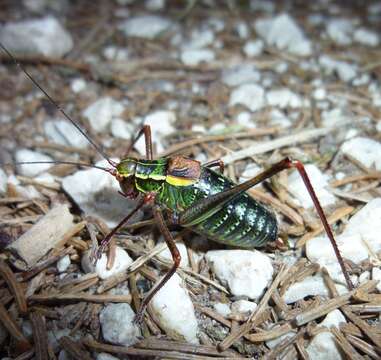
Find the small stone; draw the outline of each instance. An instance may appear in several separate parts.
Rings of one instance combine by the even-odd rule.
[[[7,189],[8,178],[6,173],[0,167],[0,195],[2,195],[6,193]]]
[[[381,159],[379,155],[381,152],[381,143],[369,138],[361,137],[357,137],[347,141],[341,146],[341,150],[345,155],[349,155],[354,158],[367,168],[374,168],[377,170],[381,170]]]
[[[182,267],[189,267],[189,263],[187,250],[186,246],[182,243],[176,243],[176,247],[177,247],[179,251],[181,256],[181,260],[180,265]],[[159,255],[165,259],[169,261],[173,262],[172,256],[170,250],[166,247]]]
[[[209,29],[204,29],[202,30],[196,29],[192,31],[190,41],[188,42],[183,46],[184,50],[197,49],[201,49],[213,44],[215,40],[214,32]]]
[[[97,355],[96,360],[119,360],[119,358],[113,356],[107,353],[100,353],[98,354]]]
[[[172,126],[176,121],[176,115],[173,111],[163,110],[159,110],[151,113],[146,116],[144,120],[144,124],[151,126],[152,140],[156,147],[157,153],[163,152],[164,148],[161,141],[166,136],[173,133],[176,129]],[[143,136],[134,145],[135,149],[144,157],[146,153],[145,141]]]
[[[173,25],[172,21],[160,16],[148,15],[143,15],[141,16],[134,17],[126,20],[120,24],[119,29],[128,37],[137,37],[150,39],[154,39]]]
[[[65,255],[65,256],[61,258],[61,259],[57,261],[57,270],[61,273],[65,272],[67,270],[71,263],[70,257],[69,255]]]
[[[265,40],[268,45],[275,46],[280,50],[285,50],[295,55],[302,56],[307,56],[312,54],[312,44],[305,36],[300,28],[294,20],[287,14],[281,14],[273,18],[267,19],[260,19],[255,22],[255,30]]]
[[[370,278],[370,273],[369,271],[365,271],[361,274],[360,275],[358,280],[360,284],[361,284],[369,280]]]
[[[43,18],[30,20],[26,20],[18,22],[9,22],[0,28],[0,41],[7,49],[15,54],[30,55],[43,55],[49,57],[54,57],[59,58],[68,53],[73,48],[73,41],[71,36],[60,24],[57,19],[51,16],[48,16]]]
[[[378,292],[380,292],[381,294],[381,269],[377,267],[373,267],[372,272],[372,279],[374,280],[378,280],[377,288]]]
[[[318,101],[326,99],[327,95],[327,93],[325,89],[323,88],[318,88],[314,90],[312,96],[313,94],[314,99]]]
[[[72,175],[63,178],[62,183],[63,188],[77,204],[86,215],[97,216],[104,220],[110,228],[114,227],[137,205],[134,200],[125,198],[118,193],[120,189],[119,182],[112,176],[108,173],[95,168],[78,171]],[[142,213],[140,210],[136,215],[132,217],[131,222],[138,221],[142,218]],[[109,167],[107,160],[103,160],[95,164],[98,166],[105,167]]]
[[[242,173],[240,177],[238,182],[241,183],[245,182],[257,175],[262,171],[263,171],[263,168],[254,163],[251,163],[247,165],[245,169]]]
[[[357,66],[354,64],[350,64],[346,62],[342,61],[335,60],[330,57],[326,55],[322,55],[319,59],[319,63],[327,74],[336,73],[340,79],[344,82],[348,82],[354,79],[357,75]]]
[[[231,87],[249,83],[258,83],[261,77],[261,76],[254,64],[243,64],[228,68],[223,70],[222,79],[223,83]]]
[[[52,120],[44,122],[44,130],[47,137],[53,142],[62,145],[67,146],[71,146],[83,149],[87,147],[89,144],[88,140],[71,124],[64,120]]]
[[[118,62],[125,62],[127,61],[129,57],[129,53],[128,49],[120,47],[112,46],[107,46],[103,51],[103,56],[108,60]]]
[[[229,106],[240,105],[246,106],[250,110],[253,112],[259,110],[265,106],[265,96],[264,90],[261,86],[254,84],[243,84],[232,91],[229,102]]]
[[[262,54],[264,46],[264,44],[262,40],[255,40],[253,41],[249,41],[244,45],[243,50],[244,54],[249,57],[256,57]]]
[[[326,188],[328,185],[328,177],[321,172],[319,168],[312,164],[305,165],[305,169],[311,181],[313,187],[316,193],[320,203],[323,207],[334,204],[336,201],[336,197],[329,192]],[[307,190],[299,173],[295,170],[289,175],[288,180],[288,189],[291,194],[298,200],[299,205],[306,209],[314,207],[314,205],[310,195]]]
[[[271,262],[268,256],[256,250],[251,251],[247,250],[217,250],[213,251],[208,251],[206,255],[206,259],[209,263],[213,271],[217,277],[223,284],[228,286],[233,295],[238,296],[247,296],[252,299],[258,299],[263,293],[265,289],[269,284],[272,279],[273,269]]]
[[[249,129],[252,128],[256,128],[256,124],[253,122],[251,117],[252,117],[250,113],[246,111],[239,113],[236,120],[238,124],[244,127]]]
[[[180,56],[181,60],[185,65],[192,66],[196,66],[204,62],[207,63],[212,61],[215,59],[215,55],[213,51],[209,49],[188,49],[182,51]]]
[[[353,22],[349,19],[332,19],[327,25],[326,30],[328,35],[336,44],[341,45],[349,45],[353,42],[351,37],[353,30]]]
[[[165,285],[159,291],[152,299],[148,306],[151,315],[168,336],[176,340],[185,341],[194,344],[198,344],[197,334],[198,326],[194,311],[194,308],[188,293],[182,282],[181,278],[175,273]]]
[[[243,39],[244,39],[248,38],[250,30],[249,31],[249,27],[246,22],[242,21],[239,21],[235,26],[235,30],[240,38]]]
[[[375,47],[379,45],[379,38],[378,34],[374,32],[364,28],[360,28],[355,31],[353,35],[354,41],[363,45],[374,47]]]
[[[257,304],[254,302],[253,302],[246,300],[237,300],[239,301],[235,301],[231,306],[231,307],[232,312],[245,313],[251,313],[257,308]]]
[[[16,151],[15,158],[15,162],[28,162],[51,161],[55,160],[49,156],[36,151],[34,151],[27,149],[21,149]],[[20,174],[24,176],[33,177],[49,169],[54,164],[25,164],[21,165],[17,165],[17,169]]]
[[[107,269],[107,257],[106,253],[103,253],[100,259],[99,258],[94,268],[93,258],[91,258],[92,252],[88,251],[83,255],[81,263],[83,270],[87,273],[96,272],[99,278],[106,279],[118,273],[125,271],[128,267],[133,261],[126,251],[120,247],[116,246],[115,251],[115,258],[113,267],[111,269]]]
[[[271,124],[275,126],[288,127],[292,125],[292,123],[290,119],[286,116],[284,112],[278,109],[272,109],[270,113]]]
[[[118,117],[122,114],[124,110],[124,106],[119,102],[109,97],[104,97],[99,99],[90,105],[84,110],[83,115],[85,117],[88,119],[91,126],[95,131],[100,132],[105,131],[112,119]]]
[[[111,132],[114,137],[119,138],[126,140],[130,140],[132,139],[135,132],[135,128],[132,124],[127,122],[123,119],[119,118],[116,118],[111,121]]]
[[[299,95],[286,88],[282,88],[282,89],[271,90],[266,94],[266,98],[269,105],[272,106],[276,106],[282,108],[282,109],[290,107],[293,108],[297,108],[302,106],[302,101]]]
[[[230,306],[228,304],[222,303],[215,303],[213,306],[214,310],[219,314],[224,317],[226,317],[231,313]]]
[[[138,342],[141,335],[140,329],[138,325],[134,323],[135,314],[128,303],[124,303],[107,304],[99,316],[103,336],[105,340],[113,344],[127,346],[131,346]]]
[[[162,10],[164,9],[166,4],[166,0],[147,0],[145,3],[145,8],[146,6],[147,10],[153,11],[157,11]]]
[[[84,79],[80,78],[77,78],[72,80],[70,85],[71,89],[74,93],[79,93],[85,91],[87,87],[87,83]]]
[[[342,122],[343,122],[349,118],[345,115],[342,108],[335,108],[327,110],[323,110],[321,114],[323,126],[332,126],[337,125]]]

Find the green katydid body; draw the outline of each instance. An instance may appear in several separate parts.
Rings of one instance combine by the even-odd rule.
[[[133,191],[145,194],[150,193],[156,194],[155,203],[172,216],[176,222],[184,211],[190,209],[202,199],[210,198],[211,195],[218,194],[235,186],[231,180],[194,160],[179,156],[170,158],[162,158],[155,160],[145,160],[130,158],[122,160],[117,166],[117,175],[124,193],[131,195]],[[260,203],[251,197],[247,193],[243,192],[228,202],[220,209],[211,213],[206,212],[202,216],[198,216],[190,222],[179,222],[182,226],[186,227],[217,242],[245,248],[252,248],[264,245],[266,242],[276,240],[277,234],[277,222],[274,214]]]

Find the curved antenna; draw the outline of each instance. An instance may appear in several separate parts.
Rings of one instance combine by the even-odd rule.
[[[103,167],[91,164],[77,162],[67,161],[58,161],[53,160],[55,161],[41,161],[21,162],[1,163],[0,162],[0,166],[15,165],[37,164],[63,164],[80,166],[94,168],[105,171],[109,173],[113,174],[115,170],[114,169],[110,169]]]
[[[4,45],[0,41],[0,46],[3,50],[10,58],[15,64],[30,80],[46,97],[66,119],[72,123],[72,124],[88,141],[104,159],[106,159],[111,166],[115,167],[116,165],[107,155],[100,146],[95,143],[77,123],[68,115],[65,111],[43,88],[28,72],[21,64]]]

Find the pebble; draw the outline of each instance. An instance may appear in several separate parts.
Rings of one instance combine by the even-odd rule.
[[[213,251],[208,251],[205,256],[210,265],[212,270],[216,276],[223,284],[228,286],[232,294],[236,296],[247,296],[252,299],[258,299],[272,280],[273,268],[269,257],[261,252],[255,250],[251,251],[247,250],[217,250]]]
[[[322,173],[316,165],[312,164],[305,165],[305,169],[310,179],[314,189],[318,197],[320,203],[323,207],[331,205],[336,202],[336,197],[329,192],[326,188],[328,185],[328,176]],[[288,178],[288,189],[291,194],[297,199],[299,205],[306,209],[313,208],[314,205],[310,196],[304,184],[300,175],[297,170],[291,172]]]
[[[352,42],[352,38],[351,36],[354,30],[352,21],[349,19],[334,19],[329,21],[326,27],[327,34],[336,44],[341,45],[350,45]]]
[[[213,44],[215,40],[214,32],[209,29],[204,29],[202,30],[196,29],[192,31],[190,41],[186,42],[183,46],[184,50],[197,49],[205,48],[206,47]]]
[[[269,19],[260,19],[255,22],[255,30],[265,40],[268,45],[275,46],[280,50],[285,50],[292,54],[299,56],[308,56],[312,54],[312,47],[311,42],[307,39],[298,25],[288,14],[285,13]]]
[[[258,39],[259,40],[253,40],[246,42],[246,43],[243,48],[243,50],[244,54],[248,57],[256,57],[262,54],[264,48],[264,44],[262,40]]]
[[[120,24],[119,29],[128,37],[136,37],[149,39],[153,39],[155,38],[172,26],[172,22],[166,18],[160,16],[150,15],[143,15],[127,19]]]
[[[36,151],[34,151],[27,149],[21,149],[16,151],[15,156],[15,162],[25,162],[46,161],[54,161],[54,159],[49,156]],[[21,165],[17,165],[17,169],[20,174],[24,176],[33,177],[49,169],[54,164],[25,164]]]
[[[181,256],[181,260],[180,265],[182,267],[188,267],[190,266],[188,256],[187,250],[186,246],[182,243],[176,243],[176,245],[179,251]],[[169,261],[173,262],[172,256],[169,249],[166,247],[159,255],[165,259]]]
[[[359,28],[354,32],[353,37],[354,41],[363,45],[374,47],[378,46],[379,44],[379,38],[378,34],[374,32],[364,28]]]
[[[150,314],[170,338],[177,340],[184,341],[194,344],[199,344],[197,337],[198,326],[194,310],[193,304],[185,287],[180,277],[175,273],[159,292],[154,296],[148,306]]]
[[[231,306],[231,308],[232,312],[245,313],[251,313],[257,308],[257,304],[254,302],[246,300],[238,300],[234,302],[233,302]]]
[[[10,175],[7,180],[7,184],[11,184],[15,189],[17,193],[20,197],[23,197],[28,199],[41,198],[41,192],[37,191],[35,187],[31,185],[22,186],[20,185],[20,181],[18,179],[15,175]]]
[[[118,117],[123,113],[124,109],[124,105],[118,101],[115,100],[110,97],[103,97],[88,106],[83,112],[83,116],[87,118],[91,126],[95,131],[100,132],[105,131],[112,119]]]
[[[244,170],[241,175],[238,181],[238,183],[241,183],[246,181],[252,178],[257,175],[262,171],[263,171],[263,168],[254,163],[249,163]]]
[[[78,171],[72,175],[63,178],[62,183],[63,188],[87,216],[97,216],[104,220],[110,228],[115,227],[136,205],[136,201],[121,196],[118,192],[120,189],[118,181],[114,177],[107,173],[98,169],[87,169]],[[131,220],[131,222],[138,221],[142,218],[142,213],[140,210]],[[99,166],[110,167],[105,159],[95,164]]]
[[[72,80],[70,85],[72,92],[77,93],[75,94],[85,91],[87,87],[87,83],[84,79],[80,78],[77,78]]]
[[[327,55],[323,55],[319,57],[319,63],[326,73],[329,74],[336,73],[340,79],[344,82],[348,82],[354,79],[357,75],[357,66],[343,61],[336,60]]]
[[[88,251],[84,254],[82,258],[81,263],[83,270],[87,273],[95,272],[98,276],[100,278],[104,280],[118,273],[125,271],[128,267],[133,261],[126,251],[120,247],[116,245],[115,252],[115,258],[113,267],[111,269],[107,269],[107,257],[106,253],[103,253],[100,259],[99,258],[94,268],[93,260],[91,256],[93,252]]]
[[[222,303],[215,303],[213,306],[214,310],[219,314],[224,317],[227,317],[231,312],[230,306],[228,304]]]
[[[363,165],[368,168],[374,168],[377,170],[381,170],[381,159],[379,155],[381,152],[381,143],[372,139],[363,137],[357,137],[347,141],[342,144],[341,148],[342,154],[349,155],[358,161]]]
[[[236,32],[241,39],[245,39],[248,38],[250,31],[249,27],[246,22],[242,21],[239,21],[234,27]]]
[[[239,65],[224,69],[222,73],[222,82],[227,85],[232,87],[241,85],[249,83],[258,83],[261,78],[261,74],[258,71],[254,64],[245,64]]]
[[[157,11],[162,10],[164,9],[166,4],[166,0],[148,0],[145,2],[145,6],[147,10],[153,11]]]
[[[152,136],[152,140],[156,147],[157,153],[161,153],[164,149],[161,140],[166,136],[176,131],[173,125],[176,121],[176,116],[175,112],[171,111],[163,110],[159,110],[151,113],[146,116],[144,120],[144,125],[150,125],[151,129]],[[144,135],[135,143],[135,148],[142,156],[146,155]]]
[[[129,56],[129,52],[127,48],[112,46],[107,46],[103,51],[103,56],[108,60],[118,62],[125,62],[128,60]]]
[[[64,120],[51,120],[44,122],[44,130],[47,137],[53,142],[62,145],[67,146],[71,146],[83,149],[87,147],[89,144],[86,138],[71,124]]]
[[[324,320],[317,326],[320,327],[324,326],[327,327],[327,331],[321,332],[314,336],[313,338],[306,348],[306,350],[310,358],[310,359],[325,360],[330,360],[345,359],[340,349],[335,340],[335,336],[328,330],[329,328],[334,327],[339,328],[341,323],[346,323],[345,317],[343,315],[338,309],[328,313]]]
[[[286,304],[290,304],[302,299],[308,296],[317,296],[315,295],[323,296],[328,298],[330,295],[330,293],[321,274],[320,273],[315,275],[306,277],[302,281],[292,284],[286,291],[282,297]],[[343,293],[347,291],[345,286],[341,285],[335,285],[339,293]]]
[[[215,55],[213,51],[209,49],[186,49],[188,50],[183,50],[180,55],[180,58],[183,63],[188,66],[196,66],[204,62],[205,63],[211,62],[215,59]]]
[[[254,84],[243,84],[233,90],[230,95],[229,106],[242,105],[246,107],[253,112],[259,110],[265,106],[265,94],[264,90],[261,86]]]
[[[129,122],[127,122],[123,119],[119,118],[116,118],[111,121],[111,132],[114,137],[126,140],[131,140],[135,132],[135,127]]]
[[[381,269],[378,267],[373,267],[372,272],[372,278],[373,280],[377,280],[379,281],[377,285],[377,289],[381,294]]]
[[[56,18],[48,16],[43,18],[30,20],[26,20],[18,22],[9,22],[0,28],[0,40],[7,48],[7,49],[15,54],[42,55],[50,57],[60,58],[69,52],[73,46],[73,41],[69,32],[63,28]]]
[[[339,108],[334,108],[327,110],[323,110],[321,114],[323,126],[333,126],[337,125],[342,122],[346,121],[349,118],[344,113],[342,108],[338,107]]]
[[[6,193],[7,189],[8,177],[6,173],[0,167],[0,194],[2,195]]]
[[[276,106],[281,108],[282,109],[289,108],[289,107],[293,108],[297,108],[302,106],[302,101],[301,97],[297,94],[286,88],[271,90],[267,92],[266,97],[267,101],[270,106]]]
[[[245,111],[238,114],[236,120],[237,123],[242,126],[249,129],[252,128],[256,128],[256,124],[252,121],[250,112]]]
[[[98,354],[97,355],[96,360],[119,360],[119,358],[113,356],[107,353],[100,353]]]
[[[134,323],[135,314],[128,303],[115,303],[106,305],[99,315],[99,319],[101,324],[102,333],[105,340],[113,344],[127,346],[131,346],[138,342],[141,335],[140,329],[138,325]]]
[[[57,263],[57,270],[61,273],[65,272],[67,270],[71,263],[70,257],[69,255],[65,255],[65,256],[58,260]]]
[[[286,127],[284,128],[291,126],[292,123],[290,119],[286,116],[284,112],[278,109],[272,109],[269,114],[270,116],[271,123],[273,126],[277,126]]]

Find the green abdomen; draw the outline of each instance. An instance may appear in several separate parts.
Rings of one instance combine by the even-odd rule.
[[[277,234],[277,224],[275,215],[260,203],[255,200],[244,192],[242,195],[226,204],[222,209],[213,215],[201,221],[196,225],[189,227],[195,232],[205,236],[217,242],[247,248],[252,248],[262,246],[267,242],[276,240]],[[234,183],[229,179],[217,173],[210,169],[202,167],[200,180],[195,184],[188,186],[175,186],[165,183],[163,189],[157,200],[167,209],[175,209],[179,212],[193,206],[198,199],[205,198],[212,195],[233,187]]]

